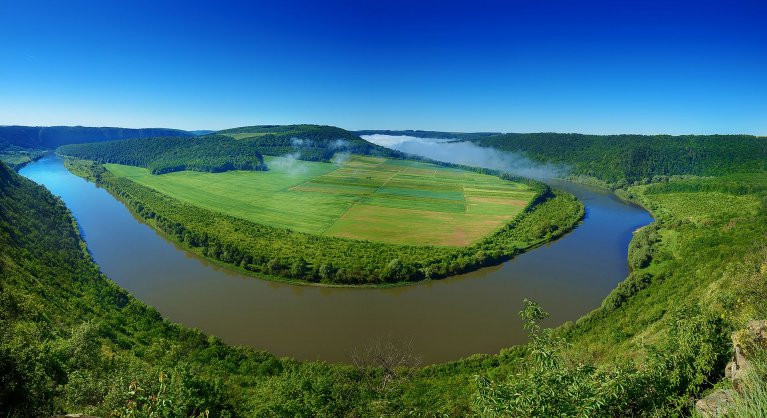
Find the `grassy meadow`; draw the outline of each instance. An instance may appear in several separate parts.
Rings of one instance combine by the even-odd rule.
[[[106,168],[114,175],[128,179],[190,204],[265,225],[312,234],[398,244],[452,246],[466,246],[493,232],[520,213],[536,193],[527,186],[491,176],[423,163],[364,156],[354,156],[340,164],[313,162],[266,156],[265,161],[269,167],[267,172],[233,171],[221,173],[206,173],[190,171],[153,175],[145,168],[107,163]]]

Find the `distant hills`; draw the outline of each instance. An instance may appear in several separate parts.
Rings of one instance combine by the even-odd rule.
[[[571,175],[591,177],[610,184],[650,180],[655,176],[692,175],[706,176],[742,172],[767,172],[767,138],[747,135],[593,135],[558,133],[513,133],[473,132],[469,133],[416,130],[361,130],[352,132],[333,126],[298,124],[293,125],[256,125],[216,131],[203,130],[193,131],[159,128],[134,129],[109,127],[54,126],[50,127],[0,126],[0,155],[7,163],[17,166],[31,159],[27,153],[77,143],[95,143],[115,140],[163,137],[184,137],[211,138],[220,135],[243,141],[240,146],[256,148],[263,155],[288,155],[294,158],[312,161],[328,161],[339,153],[345,153],[402,158],[404,154],[370,143],[359,135],[402,135],[426,138],[439,138],[460,141],[470,141],[482,147],[523,154],[535,162],[554,164],[568,167]]]
[[[297,125],[264,125],[243,127],[224,130],[216,132],[216,135],[225,135],[239,140],[252,142],[257,144],[259,151],[266,155],[290,155],[298,159],[312,161],[329,161],[335,154],[342,153],[391,157],[402,157],[402,153],[369,142],[361,138],[357,134],[337,127],[320,125],[301,124]]]
[[[557,133],[533,133],[523,134],[511,133],[471,139],[477,145],[515,153],[520,153],[537,162],[568,166],[573,175],[594,177],[611,184],[640,181],[650,181],[656,176],[690,175],[701,176],[717,176],[735,173],[767,172],[767,138],[748,135],[635,135],[631,134],[617,135],[596,135]]]
[[[97,142],[125,139],[156,137],[191,137],[197,134],[177,129],[155,128],[146,128],[136,129],[112,127],[53,126],[46,127],[38,126],[0,126],[0,150],[13,146],[36,149],[53,149],[63,145],[76,143]]]
[[[767,172],[767,138],[749,135],[640,135],[632,134],[610,135],[598,135],[567,133],[506,133],[502,134],[486,132],[466,133],[412,130],[362,130],[355,132],[360,135],[402,135],[423,138],[437,138],[471,142],[479,146],[522,155],[538,163],[567,167],[572,176],[577,177],[596,179],[602,185],[622,186],[639,181],[650,181],[656,177],[680,175],[715,176],[736,173]]]
[[[247,141],[239,141],[223,135],[211,135],[203,137],[171,137],[141,138],[91,143],[65,145],[56,149],[59,154],[105,163],[113,163],[130,165],[148,168],[153,175],[185,170],[219,172],[234,170],[266,170],[263,159],[256,145]]]
[[[371,143],[350,132],[337,127],[314,125],[265,125],[235,128],[204,135],[193,135],[185,131],[174,131],[185,135],[158,137],[140,137],[118,140],[70,143],[56,148],[60,154],[103,163],[113,163],[147,167],[151,173],[156,174],[187,170],[218,172],[232,170],[265,170],[262,154],[287,157],[300,160],[330,162],[335,156],[347,158],[349,154],[370,155],[388,157],[401,157],[401,153]],[[149,129],[124,132],[109,132],[113,134],[134,135],[153,133]]]
[[[177,129],[157,128],[145,128],[137,129],[113,127],[53,126],[0,126],[0,151],[17,152],[21,150],[34,150],[55,149],[61,146],[73,144],[80,144],[132,139],[181,137],[215,138],[220,135],[243,141],[240,145],[256,145],[263,154],[270,155],[295,154],[295,158],[316,161],[327,161],[338,153],[349,153],[367,155],[376,155],[392,157],[401,156],[399,152],[376,145],[364,140],[354,133],[337,127],[305,124],[295,125],[260,125],[235,128],[220,131],[204,130],[186,131]]]

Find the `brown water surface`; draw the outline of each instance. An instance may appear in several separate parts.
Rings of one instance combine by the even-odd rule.
[[[557,241],[531,251],[499,266],[483,269],[469,274],[413,286],[384,289],[327,288],[275,283],[241,275],[213,265],[178,248],[135,217],[106,191],[68,172],[59,158],[51,155],[23,168],[21,174],[43,185],[64,200],[78,221],[93,257],[107,276],[170,319],[218,336],[229,343],[247,345],[297,359],[344,362],[353,348],[377,338],[410,339],[426,364],[451,360],[475,353],[494,353],[505,347],[525,341],[525,336],[517,316],[524,298],[535,299],[552,315],[547,324],[552,325],[575,319],[598,306],[613,287],[627,275],[627,246],[633,230],[652,221],[647,212],[604,191],[570,183],[556,183],[574,194],[586,204],[586,219],[576,230]]]

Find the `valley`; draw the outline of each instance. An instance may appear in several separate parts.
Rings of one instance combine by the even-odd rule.
[[[179,408],[195,408],[189,402],[204,402],[217,410],[237,410],[238,414],[316,413],[318,407],[308,405],[319,393],[336,393],[343,402],[321,402],[326,414],[435,412],[461,416],[487,408],[519,408],[505,394],[520,387],[531,393],[565,390],[559,378],[542,382],[539,375],[564,376],[592,389],[573,393],[562,407],[600,402],[601,411],[688,411],[690,396],[700,396],[711,388],[704,382],[718,379],[728,354],[728,333],[751,318],[765,315],[760,303],[764,270],[758,249],[765,232],[764,176],[758,173],[732,173],[707,179],[688,175],[635,182],[630,187],[616,187],[617,194],[650,210],[656,221],[635,232],[626,253],[626,241],[632,232],[651,220],[645,216],[612,218],[608,209],[627,204],[606,193],[607,200],[579,186],[550,180],[553,187],[574,193],[585,202],[586,212],[582,225],[549,246],[543,245],[501,266],[410,288],[348,289],[305,288],[241,278],[230,271],[254,273],[220,260],[238,247],[189,245],[197,221],[201,228],[214,222],[216,228],[205,227],[208,242],[250,227],[239,218],[185,203],[121,175],[121,169],[142,177],[252,175],[268,171],[182,172],[152,175],[140,168],[70,159],[65,164],[73,172],[91,181],[86,182],[65,171],[57,157],[47,157],[22,169],[55,190],[60,190],[76,215],[80,213],[88,246],[107,272],[168,317],[225,337],[225,341],[288,353],[307,362],[276,358],[243,348],[230,348],[211,336],[207,343],[187,343],[194,335],[160,328],[159,312],[137,308],[117,312],[109,299],[94,304],[101,311],[98,329],[63,326],[65,337],[57,345],[75,344],[80,332],[98,336],[103,345],[126,359],[142,358],[128,369],[104,366],[103,358],[87,366],[61,365],[89,374],[91,380],[112,379],[115,374],[151,373],[165,369],[179,380],[183,374],[159,346],[185,347],[182,355],[207,383],[224,371],[258,401],[247,406],[234,398],[210,399],[210,390],[189,399],[168,394]],[[356,367],[311,361],[321,355],[328,359],[347,361],[350,346],[365,346],[358,338],[375,340],[384,331],[395,337],[420,341],[413,345],[428,363],[462,356],[463,353],[493,352],[516,341],[533,340],[501,351],[405,370],[402,375],[380,374],[380,368]],[[531,295],[552,313],[550,325],[567,321],[553,330],[524,336],[521,319],[513,320],[519,299]],[[533,231],[557,215],[567,195],[554,193],[535,210],[524,216],[512,231]],[[37,289],[6,274],[5,288],[19,294],[64,296],[49,285]],[[13,251],[51,251],[58,244],[18,239],[18,231],[5,236]],[[68,293],[102,292],[105,281],[75,284],[62,277],[58,285]],[[59,409],[88,405],[85,410],[99,412],[116,407],[117,404],[56,400]],[[558,359],[553,365],[521,369],[539,349]],[[274,231],[266,226],[235,236],[237,243]],[[5,175],[4,195],[17,196],[18,178]],[[18,335],[15,340],[35,351],[41,344],[37,337]],[[136,218],[161,232],[158,236],[144,225],[139,238],[131,238]],[[72,305],[64,316],[94,317],[81,305]],[[311,343],[326,334],[332,351],[324,352]],[[293,230],[278,240],[296,249]],[[18,275],[37,275],[34,264],[20,268]],[[242,330],[231,324],[249,324],[239,318],[261,318]],[[120,217],[106,216],[105,207],[120,208]],[[101,385],[110,395],[120,391],[120,385]],[[69,400],[78,386],[61,387]],[[407,246],[410,250],[427,247],[430,252],[451,247]],[[9,317],[11,323],[26,324],[26,317]],[[528,408],[548,408],[548,398]],[[56,258],[32,258],[52,266]],[[180,390],[195,383],[177,380]],[[48,302],[38,302],[36,309],[48,310]],[[287,391],[298,390],[298,397],[285,398]],[[125,317],[142,328],[126,327]],[[462,336],[475,334],[470,347]],[[310,179],[321,178],[333,170],[319,172]],[[28,213],[13,206],[7,206],[15,214]],[[537,305],[526,302],[526,312]],[[184,251],[205,257],[191,258]],[[151,388],[151,378],[141,378]],[[547,316],[532,314],[535,321]]]

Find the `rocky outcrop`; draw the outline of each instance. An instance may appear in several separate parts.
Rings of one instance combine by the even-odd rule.
[[[735,392],[731,390],[723,390],[721,389],[713,392],[704,398],[697,401],[695,407],[699,414],[704,417],[717,417],[723,413],[733,404]]]
[[[80,414],[68,414],[64,415],[58,415],[51,417],[54,418],[100,418],[96,416],[95,416]]]
[[[743,382],[751,367],[748,359],[752,357],[757,350],[767,350],[767,320],[755,320],[748,323],[745,329],[734,332],[731,337],[733,344],[733,358],[727,365],[725,371],[725,378],[730,380],[734,390],[718,389],[704,398],[697,401],[695,407],[698,413],[705,417],[716,417],[723,413],[736,400],[736,394],[742,393],[744,389]]]

